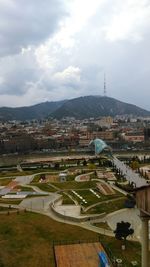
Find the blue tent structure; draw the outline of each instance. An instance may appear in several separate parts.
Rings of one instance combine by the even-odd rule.
[[[99,252],[98,254],[100,261],[100,267],[110,267],[110,265],[106,255],[104,251]]]
[[[104,149],[110,149],[106,143],[101,139],[95,138],[97,139],[92,140],[89,145],[89,146],[94,145],[95,149],[95,154],[97,155],[101,153]]]

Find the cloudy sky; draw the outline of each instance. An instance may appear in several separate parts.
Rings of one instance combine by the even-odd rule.
[[[128,0],[124,1],[118,0],[21,0],[0,0],[0,106],[21,106],[35,104],[40,102],[67,99],[87,95],[103,95],[104,72],[106,75],[107,95],[129,103],[135,104],[150,110],[150,32],[150,0]]]

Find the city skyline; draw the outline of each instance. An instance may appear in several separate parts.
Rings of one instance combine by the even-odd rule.
[[[1,18],[0,31],[1,35],[0,42],[1,46],[0,57],[0,106],[27,106],[47,101],[54,101],[74,98],[87,95],[103,95],[104,89],[104,73],[106,73],[106,83],[107,95],[125,102],[137,105],[150,111],[149,100],[150,96],[149,83],[149,71],[150,65],[148,48],[149,48],[150,3],[146,0],[142,1],[138,0],[129,0],[125,2],[121,2],[117,0],[108,0],[82,1],[76,0],[68,1],[62,0],[38,1],[33,0],[27,1],[23,0],[19,3],[15,0],[2,0],[0,4],[0,12]]]

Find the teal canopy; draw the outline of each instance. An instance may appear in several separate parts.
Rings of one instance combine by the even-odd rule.
[[[92,140],[89,145],[94,145],[95,149],[95,154],[99,154],[106,148],[108,148],[107,144],[101,139],[95,138],[97,139]]]

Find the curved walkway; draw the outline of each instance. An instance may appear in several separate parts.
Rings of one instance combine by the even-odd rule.
[[[61,218],[57,215],[51,210],[50,206],[55,200],[59,199],[61,195],[57,193],[52,193],[44,191],[43,191],[36,186],[32,185],[30,185],[31,181],[33,180],[35,175],[37,175],[37,173],[32,175],[26,176],[20,176],[16,177],[15,181],[16,181],[22,186],[27,186],[32,188],[37,192],[41,193],[48,194],[48,196],[37,197],[27,198],[22,201],[19,205],[12,205],[13,207],[21,209],[25,209],[30,211],[39,213],[47,216],[54,220],[59,221],[57,222],[65,223],[78,226],[88,230],[90,230],[100,234],[111,236],[115,236],[114,235],[113,231],[112,231],[102,228],[97,227],[90,224],[90,222],[74,222],[65,218]],[[104,218],[100,220],[102,221],[103,220],[104,222]],[[136,240],[134,237],[132,240]]]

